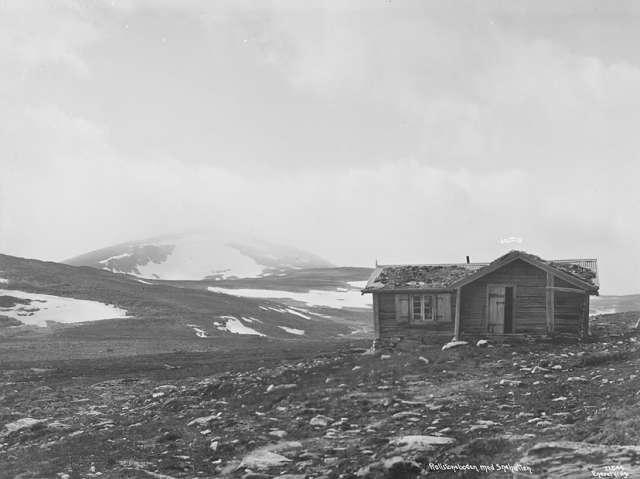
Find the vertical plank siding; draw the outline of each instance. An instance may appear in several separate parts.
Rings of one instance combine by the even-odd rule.
[[[513,320],[513,333],[545,334],[546,330],[546,291],[547,279],[546,272],[523,261],[516,260],[462,288],[461,321],[461,328],[463,333],[476,334],[486,333],[488,308],[486,295],[488,284],[515,286],[515,312]]]

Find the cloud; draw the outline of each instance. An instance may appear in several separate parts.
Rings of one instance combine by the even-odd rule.
[[[88,68],[80,53],[83,48],[98,39],[98,30],[94,23],[87,18],[88,6],[85,2],[70,0],[51,2],[43,0],[9,0],[0,3],[0,57],[4,63],[13,62],[23,71],[49,64],[66,66],[78,74],[88,74]]]
[[[325,3],[302,7],[298,2],[66,2],[3,2],[0,17],[0,65],[7,74],[0,81],[0,129],[5,167],[0,182],[0,250],[56,260],[115,242],[217,224],[307,248],[342,264],[372,264],[375,257],[386,262],[452,261],[470,254],[474,260],[490,260],[511,246],[499,244],[500,238],[522,237],[522,247],[544,256],[599,256],[605,291],[638,291],[640,278],[635,268],[640,254],[633,240],[640,235],[640,226],[633,220],[640,205],[638,188],[640,139],[634,130],[640,116],[640,70],[633,58],[600,56],[599,52],[573,46],[579,36],[570,24],[561,34],[541,28],[551,12],[524,15],[533,26],[522,27],[511,7],[452,7],[436,2]],[[169,48],[154,41],[167,35]]]

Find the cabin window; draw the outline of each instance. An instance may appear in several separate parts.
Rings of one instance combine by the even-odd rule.
[[[440,295],[431,294],[423,295],[411,295],[407,304],[409,307],[408,315],[412,323],[439,322],[451,322],[450,294],[438,294]]]
[[[411,295],[411,318],[413,322],[435,321],[435,317],[434,319],[433,295]]]

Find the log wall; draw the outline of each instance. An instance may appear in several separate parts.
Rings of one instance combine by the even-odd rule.
[[[453,336],[455,311],[455,295],[450,295],[451,309],[451,320],[446,322],[426,322],[422,324],[411,323],[408,315],[404,315],[397,314],[396,301],[396,293],[374,293],[374,304],[377,304],[377,325],[376,329],[377,333],[376,337],[380,339],[421,339],[436,335]],[[401,296],[408,296],[405,293]]]

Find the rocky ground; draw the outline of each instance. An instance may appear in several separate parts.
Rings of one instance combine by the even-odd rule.
[[[4,366],[0,376],[0,477],[35,478],[280,478],[543,477],[640,477],[640,378],[640,336],[632,329],[618,325],[612,333],[599,335],[593,342],[507,342],[472,343],[444,350],[438,345],[402,344],[393,349],[370,353],[365,342],[314,343],[290,353],[243,353],[190,357],[171,355],[129,358],[124,362],[59,362],[36,365],[22,362]],[[633,324],[638,314],[625,316],[625,324]]]

